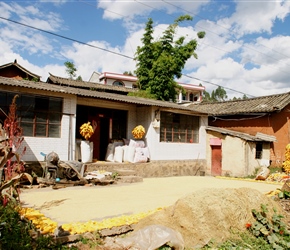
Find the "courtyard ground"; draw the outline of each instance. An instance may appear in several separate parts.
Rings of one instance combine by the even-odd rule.
[[[116,217],[122,215],[127,215],[134,214],[172,205],[179,199],[198,190],[202,191],[208,188],[240,188],[242,187],[255,189],[262,193],[265,193],[282,187],[282,184],[267,183],[262,181],[252,181],[228,179],[205,176],[186,176],[184,177],[144,178],[142,182],[127,184],[114,184],[106,186],[81,186],[69,187],[55,190],[49,187],[38,189],[25,189],[21,190],[20,198],[23,206],[32,207],[39,210],[47,217],[55,221],[60,225],[65,223],[80,222],[86,222],[90,220],[100,221],[106,218]]]

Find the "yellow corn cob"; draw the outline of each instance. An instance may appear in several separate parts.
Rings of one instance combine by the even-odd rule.
[[[290,144],[287,144],[286,147],[285,156],[285,160],[282,165],[284,171],[288,174],[290,173]]]
[[[89,121],[88,123],[84,123],[80,128],[80,134],[87,140],[92,136],[94,132],[93,128],[90,123]]]
[[[142,139],[142,138],[145,134],[145,128],[141,125],[136,126],[132,131],[132,134],[135,139]]]

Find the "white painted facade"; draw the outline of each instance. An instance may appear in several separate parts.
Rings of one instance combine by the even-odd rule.
[[[147,129],[145,137],[145,141],[150,151],[150,160],[181,160],[206,159],[206,133],[205,128],[207,125],[207,116],[200,117],[199,142],[197,143],[184,143],[164,142],[160,142],[160,127],[155,126],[155,112],[157,109],[161,111],[163,110],[156,107],[145,107],[141,108],[137,108],[137,123],[133,124],[132,128],[140,124],[144,126]]]
[[[76,107],[77,103],[82,105],[95,106],[115,109],[128,110],[127,139],[134,139],[131,132],[135,126],[142,124],[146,129],[145,142],[149,149],[150,153],[150,160],[181,160],[206,159],[206,134],[205,127],[207,124],[207,117],[200,117],[199,143],[174,143],[160,142],[159,139],[160,128],[153,127],[155,119],[154,116],[157,107],[148,107],[140,108],[130,104],[119,105],[113,102],[95,99],[81,98],[77,98],[74,96],[65,96],[63,104],[64,110],[61,127],[61,138],[50,138],[28,137],[24,137],[24,142],[22,146],[26,146],[27,150],[22,159],[25,161],[43,161],[44,157],[41,153],[47,154],[53,151],[59,155],[60,159],[66,161],[75,159],[76,149],[75,133],[76,129]]]

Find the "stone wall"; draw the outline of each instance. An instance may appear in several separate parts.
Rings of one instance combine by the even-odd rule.
[[[86,171],[89,172],[96,170],[105,170],[111,172],[118,172],[118,170],[135,170],[136,175],[140,176],[144,178],[155,177],[159,177],[182,176],[198,176],[205,175],[205,171],[206,161],[204,160],[172,160],[170,161],[153,161],[146,163],[118,163],[102,162],[90,163],[86,164],[87,168]]]
[[[202,160],[181,160],[159,161],[153,161],[146,163],[121,163],[101,162],[89,163],[85,164],[86,166],[86,172],[89,172],[97,170],[103,170],[108,171],[114,173],[114,172],[129,170],[134,170],[134,175],[139,176],[145,178],[159,177],[182,176],[201,176],[205,175],[206,164],[206,160]],[[46,162],[26,162],[26,168],[27,172],[31,174],[32,170],[37,176],[41,177],[43,174],[43,170],[45,167]]]

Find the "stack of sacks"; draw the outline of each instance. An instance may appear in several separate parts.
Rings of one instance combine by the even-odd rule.
[[[119,147],[123,146],[123,142],[121,141],[116,141],[118,142],[109,143],[108,145],[106,154],[105,159],[107,161],[113,162],[115,161],[114,157],[115,159],[115,150],[118,146]],[[119,156],[120,152],[115,160],[119,160],[120,157]],[[123,159],[123,156],[122,157]]]
[[[130,140],[129,145],[127,146],[123,146],[124,148],[124,162],[138,163],[141,162],[148,162],[150,156],[148,147],[145,147],[145,142],[141,140]]]
[[[148,147],[145,147],[145,142],[141,140],[134,140],[130,139],[132,140],[124,140],[124,142],[117,142],[111,143],[108,145],[106,157],[106,161],[122,163],[123,162],[137,163],[144,162],[148,162],[150,158],[149,150]]]

